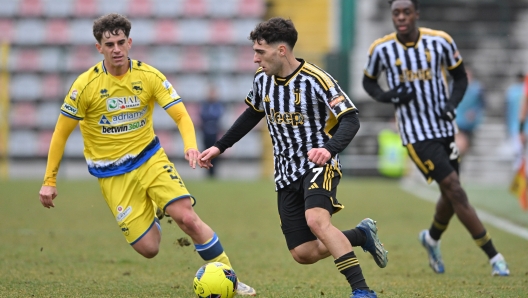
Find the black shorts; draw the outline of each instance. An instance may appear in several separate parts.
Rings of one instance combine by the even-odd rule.
[[[344,208],[336,199],[337,186],[341,177],[341,172],[330,165],[325,166],[310,169],[299,179],[283,188],[278,190],[277,194],[278,206],[278,210],[281,223],[281,228],[285,236],[288,248],[290,250],[304,243],[317,239],[308,226],[305,215],[305,210],[318,207],[328,210],[329,214],[333,214]]]
[[[454,171],[459,172],[459,162],[460,155],[453,136],[449,137],[422,141],[407,145],[408,153],[411,158],[425,177],[429,183],[434,180],[439,183],[446,177]]]

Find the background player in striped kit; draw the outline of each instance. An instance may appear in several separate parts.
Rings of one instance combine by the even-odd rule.
[[[249,38],[253,41],[254,61],[260,66],[255,75],[252,88],[245,100],[248,107],[227,132],[214,146],[202,152],[199,158],[199,165],[206,168],[212,167],[211,160],[236,143],[265,117],[274,149],[275,178],[281,227],[292,257],[300,264],[311,264],[332,255],[337,268],[347,279],[352,288],[352,297],[376,297],[376,293],[367,286],[352,246],[362,246],[364,250],[372,254],[379,267],[385,267],[387,263],[387,254],[377,236],[377,226],[371,218],[364,219],[353,229],[342,232],[332,225],[330,217],[344,207],[335,198],[341,174],[338,154],[349,144],[359,129],[358,111],[352,102],[330,75],[316,66],[294,56],[293,49],[297,40],[297,32],[291,20],[273,18],[256,26]]]
[[[470,233],[476,243],[487,255],[492,266],[492,275],[509,276],[509,269],[503,257],[495,248],[490,237],[470,203],[459,179],[459,155],[454,138],[456,128],[453,122],[456,116],[455,109],[463,98],[468,82],[462,59],[452,38],[446,32],[417,27],[416,23],[419,17],[418,0],[389,0],[395,32],[375,41],[370,48],[368,61],[364,71],[363,86],[367,93],[379,102],[394,104],[400,133],[403,145],[407,147],[409,155],[429,182],[435,180],[440,187],[441,195],[437,202],[433,222],[429,230],[423,230],[419,235],[419,239],[428,252],[430,266],[437,273],[444,273],[444,266],[439,247],[439,241],[454,213]],[[390,91],[384,92],[376,81],[381,71],[385,71]],[[453,89],[450,95],[444,72],[446,67],[453,79]]]

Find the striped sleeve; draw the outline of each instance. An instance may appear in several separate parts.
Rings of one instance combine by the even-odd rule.
[[[443,50],[443,58],[446,64],[448,70],[451,70],[457,67],[462,63],[462,58],[453,39],[446,33],[444,34],[448,36],[446,37],[441,37],[441,42]]]

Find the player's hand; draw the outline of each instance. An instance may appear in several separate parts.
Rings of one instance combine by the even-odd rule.
[[[398,105],[402,104],[406,104],[415,98],[415,94],[414,90],[412,86],[408,86],[404,83],[402,83],[393,89],[381,94],[377,99],[378,101],[388,103],[392,103]]]
[[[308,151],[308,160],[314,163],[319,166],[322,166],[326,164],[331,157],[331,154],[327,149],[323,148],[313,148]]]
[[[452,104],[448,102],[447,102],[441,114],[441,118],[447,121],[452,121],[455,119],[456,115],[456,107]]]
[[[185,159],[189,161],[189,164],[191,168],[195,169],[198,161],[198,157],[200,153],[199,151],[193,148],[189,148],[185,153]]]
[[[58,195],[57,190],[55,186],[42,186],[40,191],[39,192],[39,196],[41,204],[46,208],[54,207],[53,199]]]
[[[214,146],[212,146],[201,153],[198,158],[198,163],[201,168],[204,168],[209,169],[213,167],[211,160],[219,155],[220,155],[220,149]]]

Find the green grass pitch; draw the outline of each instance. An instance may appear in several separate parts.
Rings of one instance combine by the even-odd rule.
[[[162,220],[163,237],[159,255],[153,259],[144,259],[127,244],[101,195],[96,179],[84,181],[59,181],[59,196],[55,200],[55,208],[49,210],[42,207],[38,198],[40,181],[0,181],[0,297],[193,297],[192,282],[195,272],[203,263],[192,246],[182,246],[178,240],[187,236],[173,223]],[[355,249],[368,284],[381,297],[528,297],[528,241],[485,224],[496,246],[510,264],[511,276],[506,278],[491,277],[491,268],[484,253],[478,248],[456,218],[452,220],[442,242],[442,249],[447,273],[436,276],[428,266],[426,253],[417,240],[418,231],[430,225],[434,205],[405,192],[396,181],[380,179],[364,179],[348,178],[341,181],[337,197],[346,208],[334,216],[333,222],[340,230],[354,227],[363,217],[370,217],[378,221],[380,238],[389,252],[389,264],[384,270],[377,267],[369,254],[359,248]],[[187,181],[187,187],[197,199],[196,211],[218,234],[239,278],[257,289],[259,297],[349,297],[350,290],[343,276],[339,274],[330,257],[310,266],[296,264],[288,252],[279,225],[273,181],[268,180],[256,181]],[[475,206],[481,208],[488,207],[490,199],[485,198]],[[528,214],[520,213],[516,222],[528,226],[523,220]],[[500,209],[501,216],[509,212]]]

